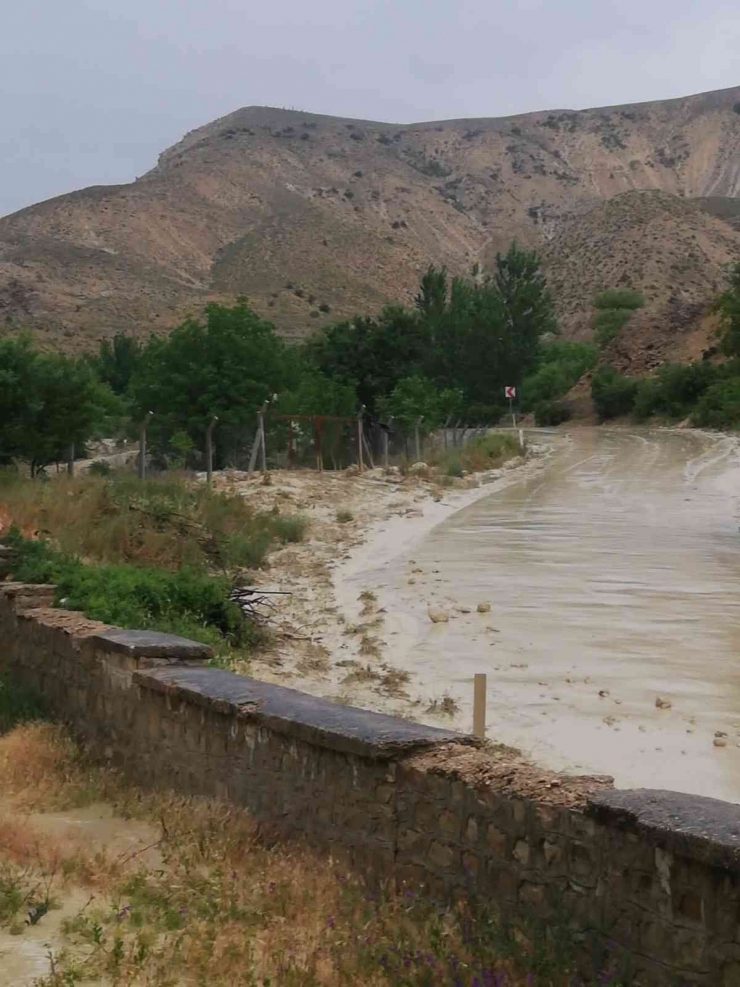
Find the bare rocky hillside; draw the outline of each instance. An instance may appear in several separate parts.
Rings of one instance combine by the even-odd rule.
[[[681,99],[592,110],[541,112],[506,118],[391,125],[256,107],[242,109],[195,131],[161,155],[157,167],[130,185],[90,188],[44,202],[0,219],[0,320],[6,332],[30,325],[41,342],[80,350],[121,329],[143,334],[166,329],[210,299],[230,301],[241,294],[288,335],[300,336],[329,320],[412,298],[420,275],[430,262],[464,273],[477,260],[485,265],[514,238],[543,249],[556,288],[565,332],[586,334],[593,290],[628,282],[645,290],[650,302],[639,318],[656,320],[665,334],[677,318],[695,327],[720,280],[722,265],[740,249],[740,87]]]

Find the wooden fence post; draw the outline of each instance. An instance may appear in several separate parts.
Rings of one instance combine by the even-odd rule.
[[[486,689],[487,677],[485,673],[476,673],[474,677],[474,697],[473,720],[473,734],[482,740],[485,739],[486,725]]]
[[[71,443],[68,450],[67,467],[67,472],[69,476],[74,476],[75,450],[75,443]]]
[[[206,477],[208,486],[212,484],[213,462],[213,452],[212,435],[215,424],[218,420],[218,416],[212,416],[206,428],[205,436],[206,448]]]

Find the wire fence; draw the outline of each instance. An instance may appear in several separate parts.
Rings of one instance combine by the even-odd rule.
[[[102,455],[94,463],[71,459],[66,463],[48,467],[50,472],[85,470],[109,459],[111,468],[136,468],[140,476],[175,468],[185,468],[205,472],[211,477],[214,466],[241,471],[294,469],[343,470],[353,465],[363,468],[407,466],[417,462],[440,463],[446,455],[462,448],[476,437],[486,434],[491,428],[487,425],[457,425],[433,430],[425,429],[421,421],[413,425],[381,420],[363,414],[353,417],[318,415],[289,415],[269,414],[263,409],[252,426],[219,426],[216,418],[206,425],[204,448],[174,448],[150,450],[147,445],[148,418],[140,427],[138,450],[130,448],[113,456]]]

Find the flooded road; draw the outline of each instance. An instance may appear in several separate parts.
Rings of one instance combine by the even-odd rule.
[[[558,770],[611,774],[620,787],[666,788],[740,801],[740,535],[737,518],[740,507],[740,456],[735,438],[676,431],[634,432],[576,428],[568,435],[554,435],[555,452],[545,469],[467,507],[433,530],[411,553],[363,574],[363,585],[379,586],[388,611],[386,640],[389,661],[408,670],[427,695],[452,695],[461,707],[454,725],[468,732],[472,717],[472,675],[488,673],[488,737],[521,748],[539,763]],[[448,624],[430,624],[427,606],[444,607],[453,617]],[[491,603],[491,613],[454,613],[455,604],[474,607],[480,601]]]

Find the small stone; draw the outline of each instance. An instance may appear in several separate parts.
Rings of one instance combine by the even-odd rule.
[[[599,693],[598,693],[600,697],[604,698],[609,696],[610,694],[608,690],[600,690]]]
[[[716,739],[717,738],[720,738],[727,737],[727,733],[723,731],[716,731],[714,735]]]
[[[456,605],[454,609],[461,614],[468,614],[472,612],[472,607],[465,605]]]
[[[727,746],[728,742],[725,737],[721,737],[715,736],[713,740],[713,744],[715,747],[722,748]]]
[[[480,602],[477,606],[477,613],[489,613],[491,610],[491,604],[487,602]]]
[[[412,572],[416,574],[420,574],[424,572],[423,568],[417,566],[412,569]]]
[[[660,697],[656,697],[655,704],[656,708],[663,709],[668,709],[672,707],[672,702],[665,700]]]
[[[409,467],[409,473],[413,475],[417,475],[428,471],[428,465],[424,462],[420,461],[413,464]]]
[[[433,608],[429,608],[427,612],[429,619],[434,623],[444,623],[449,622],[449,614],[444,610]]]

